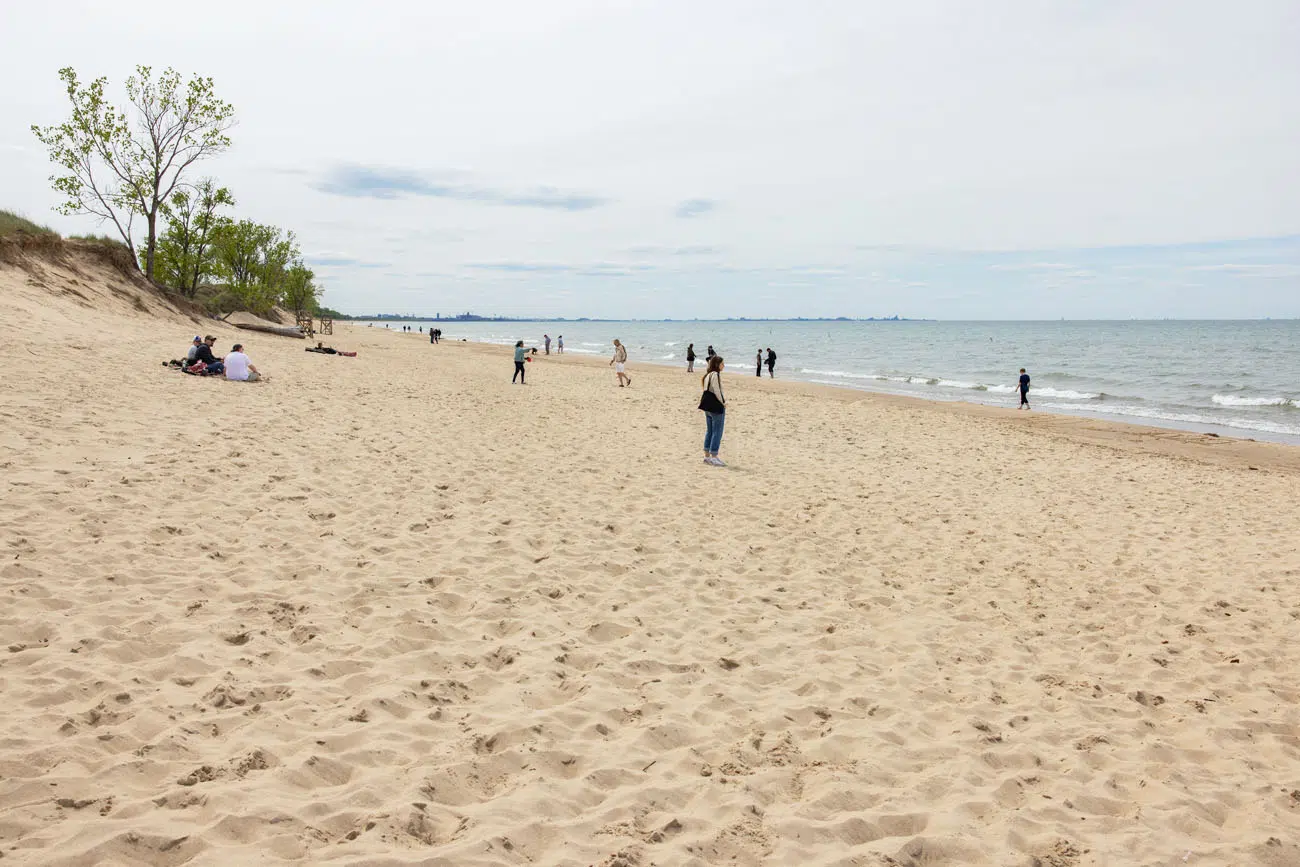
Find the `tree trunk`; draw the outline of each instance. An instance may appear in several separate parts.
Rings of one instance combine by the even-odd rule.
[[[153,280],[156,248],[156,222],[158,209],[156,205],[147,216],[148,226],[147,243],[145,259],[146,261],[146,266],[145,277],[151,281]]]

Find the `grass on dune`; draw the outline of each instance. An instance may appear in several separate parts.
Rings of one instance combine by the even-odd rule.
[[[36,236],[57,236],[57,233],[47,227],[35,223],[16,213],[0,209],[0,238],[6,237],[20,233]]]

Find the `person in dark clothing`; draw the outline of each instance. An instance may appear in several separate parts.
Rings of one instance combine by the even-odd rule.
[[[774,371],[777,355],[770,347],[767,350],[766,364],[769,372],[769,378],[774,378]]]
[[[686,352],[687,368],[687,372],[693,372],[696,355],[694,350],[693,343],[688,344]]]
[[[707,348],[706,359],[706,363],[712,359],[716,354],[713,346],[709,345]]]
[[[763,362],[763,352],[761,348],[756,351],[756,377],[761,377]]]
[[[216,337],[209,335],[204,338],[203,344],[197,348],[195,356],[195,363],[201,363],[205,365],[200,375],[214,375],[224,373],[223,359],[214,355],[211,348],[215,343]]]
[[[1019,377],[1018,386],[1020,397],[1020,404],[1017,409],[1030,409],[1030,405],[1028,399],[1028,392],[1030,388],[1030,377],[1024,368],[1021,368]]]
[[[431,344],[436,343],[436,331],[431,328],[429,332],[429,339]]]

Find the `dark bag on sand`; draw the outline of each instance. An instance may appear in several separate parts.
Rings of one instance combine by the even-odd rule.
[[[698,408],[703,411],[711,413],[725,413],[725,406],[712,391],[706,387],[702,395]],[[720,374],[718,374],[718,380],[719,390],[722,391]]]

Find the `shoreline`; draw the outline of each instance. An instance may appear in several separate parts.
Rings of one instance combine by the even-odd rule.
[[[1280,419],[1212,418],[1221,408],[1213,410],[1154,401],[1145,413],[1123,404],[1145,404],[1149,399],[1104,393],[1094,383],[1091,400],[1053,402],[1062,395],[1053,394],[1052,386],[1044,386],[1041,394],[1030,393],[1035,412],[1078,417],[1146,427],[1289,445],[1300,445],[1300,432],[1270,429],[1287,426]],[[842,374],[843,378],[826,379],[827,371],[784,368],[783,379],[864,392],[914,398],[937,403],[957,402],[998,408],[1015,404],[1015,392],[1008,388],[1002,400],[980,398],[1000,393],[999,389],[972,384],[949,384],[949,390],[936,387],[946,384],[942,379],[931,379],[927,384],[937,389],[931,394],[918,389],[908,389],[888,382],[890,376]],[[633,363],[684,368],[684,358],[667,360],[657,357],[633,356]],[[491,346],[512,343],[501,338],[467,335],[467,341]],[[604,354],[581,345],[571,353],[597,358]],[[375,330],[387,333],[404,334],[399,330],[384,327],[390,323],[375,322]],[[549,324],[520,321],[521,326]],[[367,322],[352,322],[352,326],[367,327]],[[449,342],[459,342],[459,338],[448,337]],[[906,377],[916,383],[920,377]],[[1107,406],[1114,406],[1117,411],[1108,411]]]
[[[0,820],[6,864],[168,863],[205,867],[260,862],[495,865],[959,863],[973,865],[1191,862],[1204,867],[1297,862],[1300,695],[1296,688],[1298,448],[738,375],[729,378],[723,469],[701,464],[700,379],[669,367],[632,363],[632,388],[619,389],[604,357],[541,357],[518,387],[508,346],[394,340],[348,326],[323,339],[356,358],[304,353],[309,342],[191,321],[76,261],[46,265],[39,279],[0,267],[8,399],[1,408],[3,566]],[[218,335],[218,355],[239,341],[268,380],[254,384],[188,376],[164,366],[197,332]]]
[[[1020,411],[1013,408],[957,399],[939,399],[838,384],[826,384],[791,378],[762,378],[732,373],[727,376],[728,387],[759,390],[811,395],[849,402],[860,400],[888,405],[990,420],[1018,430],[1034,431],[1104,447],[1171,455],[1216,463],[1231,463],[1300,471],[1300,443],[1138,423],[1097,413],[1075,414],[1042,410]],[[507,345],[483,341],[446,339],[433,350],[455,347],[498,361],[506,357]],[[563,356],[538,354],[539,362],[586,366],[595,369],[608,369],[607,361],[595,354],[567,352]],[[664,376],[674,371],[687,380],[684,364],[630,360],[628,369],[634,373],[639,366]],[[427,340],[427,335],[387,331],[395,336]],[[371,330],[352,322],[345,324],[361,333]],[[702,376],[702,364],[697,361],[695,377]]]

